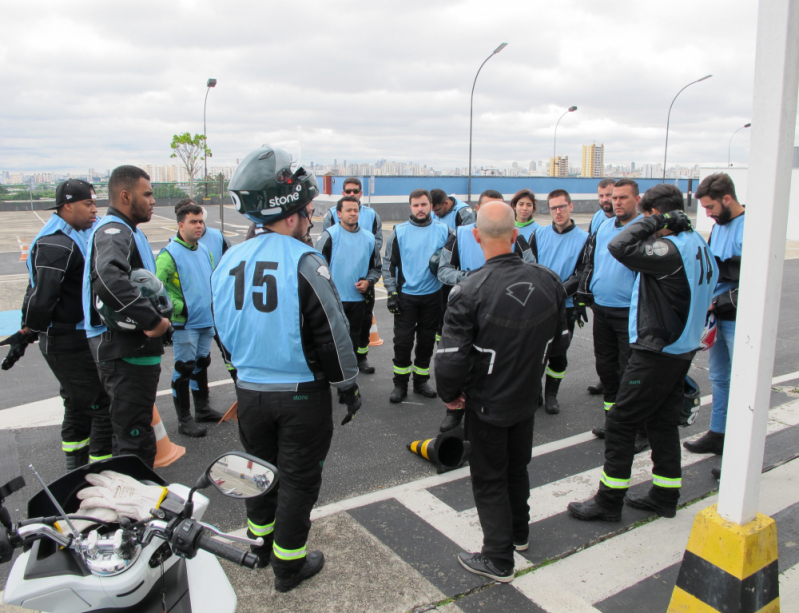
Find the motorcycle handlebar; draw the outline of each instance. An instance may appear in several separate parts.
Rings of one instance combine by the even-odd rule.
[[[258,562],[258,556],[249,552],[244,551],[233,546],[216,540],[206,534],[202,534],[198,537],[197,544],[197,548],[202,549],[217,556],[232,562],[251,569],[255,568]]]

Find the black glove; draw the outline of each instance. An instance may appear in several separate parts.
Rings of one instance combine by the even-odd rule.
[[[32,332],[26,332],[21,330],[0,342],[0,346],[5,345],[10,345],[10,349],[6,357],[3,361],[1,366],[2,370],[9,370],[20,358],[24,356],[27,346],[35,341],[37,337],[36,333]]]
[[[594,302],[592,293],[578,292],[575,293],[573,298],[574,304],[577,305],[583,306],[584,308],[592,306]]]
[[[583,303],[578,303],[576,296],[574,299],[574,313],[575,323],[581,328],[588,322],[586,305]]]
[[[347,407],[347,414],[344,418],[341,423],[342,426],[350,422],[361,407],[361,399],[358,385],[356,384],[350,388],[341,392],[340,399]]]
[[[401,315],[401,309],[399,297],[397,292],[393,292],[388,296],[387,303],[389,312],[395,315]]]
[[[174,327],[170,326],[167,330],[162,337],[164,347],[168,347],[173,346],[173,341]]]
[[[691,221],[684,211],[678,210],[673,211],[660,215],[660,226],[676,234],[678,234],[684,231],[693,231]]]

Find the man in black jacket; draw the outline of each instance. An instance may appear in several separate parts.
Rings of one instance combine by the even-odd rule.
[[[153,466],[156,454],[156,437],[151,424],[160,372],[161,357],[164,353],[162,337],[170,327],[170,320],[162,316],[130,280],[131,269],[146,269],[155,275],[155,260],[146,237],[136,226],[151,219],[155,202],[149,176],[140,168],[133,166],[120,166],[113,171],[108,183],[110,204],[106,215],[89,238],[83,302],[87,336],[102,382],[111,400],[111,418],[114,435],[113,455],[133,454],[142,458],[148,466]],[[104,304],[115,320],[124,324],[125,331],[108,329],[99,313]]]
[[[487,202],[479,211],[474,235],[484,251],[486,263],[453,288],[448,302],[442,338],[437,351],[435,372],[438,392],[449,409],[466,406],[465,430],[471,445],[470,466],[473,491],[485,539],[481,554],[460,553],[459,562],[470,572],[503,582],[511,582],[514,576],[514,550],[527,550],[529,530],[529,480],[527,468],[532,453],[533,423],[540,383],[543,373],[546,355],[558,355],[569,344],[563,284],[557,275],[543,266],[523,262],[512,250],[517,233],[513,209],[503,202]]]
[[[23,329],[3,343],[12,345],[12,352],[23,343],[21,348],[38,337],[40,350],[60,385],[60,393],[64,402],[64,418],[61,431],[62,449],[66,455],[66,469],[72,470],[89,462],[111,457],[112,435],[109,411],[110,400],[101,383],[88,344],[83,324],[82,290],[87,233],[96,221],[96,198],[92,184],[71,178],[57,187],[54,213],[34,239],[28,261],[30,279],[22,307]],[[4,369],[10,368],[16,360],[11,353],[3,364]]]

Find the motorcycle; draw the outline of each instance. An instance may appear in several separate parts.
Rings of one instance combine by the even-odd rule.
[[[24,478],[17,477],[0,489],[0,563],[10,562],[15,549],[23,549],[10,571],[3,596],[3,602],[24,608],[52,613],[113,612],[160,613],[234,613],[237,605],[237,597],[216,557],[253,569],[259,564],[258,556],[222,541],[261,546],[264,539],[250,539],[224,533],[201,519],[210,501],[197,491],[212,486],[228,497],[243,499],[264,495],[275,487],[279,473],[274,466],[250,455],[238,452],[229,452],[215,460],[191,488],[178,484],[168,484],[136,456],[121,456],[79,467],[46,486],[34,469],[34,474],[44,488],[28,502],[28,519],[14,524],[3,503],[8,496],[25,486]],[[106,470],[131,477],[144,486],[160,486],[167,489],[165,496],[145,520],[135,521],[120,515],[114,522],[81,515],[79,492],[88,486],[86,475],[108,474]]]

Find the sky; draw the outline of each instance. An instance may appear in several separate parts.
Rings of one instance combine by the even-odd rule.
[[[354,0],[289,2],[142,0],[134,4],[91,0],[30,1],[4,4],[0,57],[0,170],[25,171],[107,169],[126,163],[168,164],[173,134],[203,132],[203,104],[208,77],[219,80],[207,99],[207,132],[213,167],[231,165],[262,144],[298,139],[305,163],[399,161],[426,164],[438,169],[468,166],[470,92],[477,69],[502,41],[509,45],[483,65],[474,92],[473,165],[495,166],[523,165],[552,156],[555,123],[570,105],[579,107],[561,120],[557,135],[557,153],[579,167],[582,144],[605,144],[605,163],[662,163],[668,104],[683,86],[710,73],[714,76],[681,92],[671,113],[668,164],[726,163],[730,135],[750,120],[757,12],[756,0],[593,0],[404,0],[400,2]],[[732,162],[747,163],[750,130],[741,130],[732,142]]]

